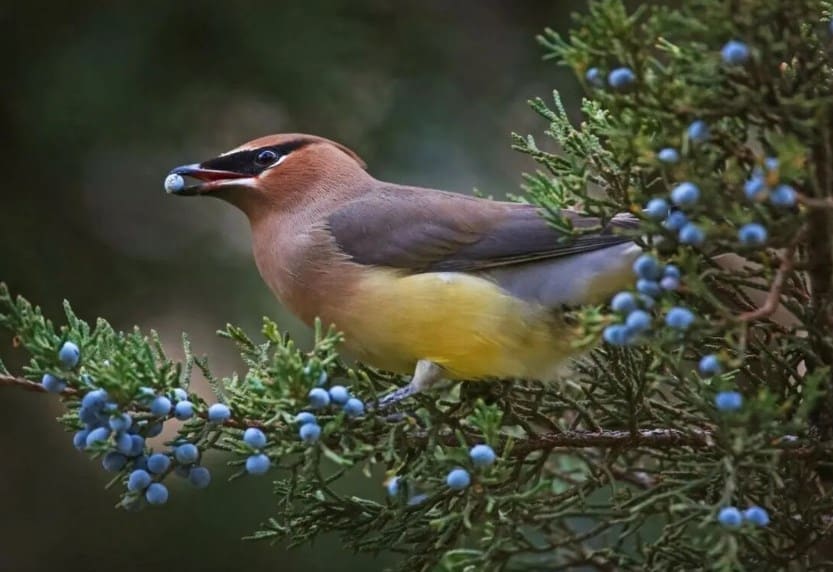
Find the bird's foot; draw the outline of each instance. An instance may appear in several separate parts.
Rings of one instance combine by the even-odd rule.
[[[376,409],[383,410],[413,395],[429,389],[437,383],[442,377],[443,371],[441,367],[433,362],[426,360],[420,360],[417,364],[411,381],[407,386],[397,389],[390,393],[384,396],[377,402]]]

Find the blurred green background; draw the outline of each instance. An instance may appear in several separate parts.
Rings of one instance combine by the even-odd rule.
[[[291,2],[13,2],[0,5],[0,42],[4,66],[0,107],[2,203],[0,210],[0,279],[60,320],[60,300],[68,297],[82,318],[107,317],[117,328],[157,328],[175,356],[181,330],[191,333],[197,352],[209,354],[216,373],[227,374],[242,367],[233,350],[213,334],[228,321],[255,333],[264,314],[304,338],[304,330],[278,306],[259,278],[249,253],[249,232],[242,215],[218,201],[165,197],[161,181],[172,166],[209,158],[254,137],[281,131],[309,132],[335,139],[358,151],[377,178],[467,192],[475,188],[496,196],[518,191],[521,172],[535,169],[529,159],[510,150],[510,131],[541,133],[546,126],[525,103],[558,87],[575,105],[577,84],[567,71],[542,61],[534,36],[545,26],[566,30],[571,12],[585,5],[578,1],[424,0],[417,2],[310,0]],[[0,482],[0,571],[147,569],[328,571],[381,570],[391,558],[350,557],[334,538],[300,551],[240,541],[271,513],[269,479],[223,482],[228,472],[219,456],[208,459],[215,481],[206,492],[175,483],[167,507],[130,514],[113,510],[118,495],[102,488],[110,475],[71,447],[71,438],[52,419],[62,411],[53,397],[5,390],[0,397],[0,446],[4,452]],[[7,337],[0,337],[0,355],[13,371],[23,363]],[[363,483],[375,494],[381,483]]]

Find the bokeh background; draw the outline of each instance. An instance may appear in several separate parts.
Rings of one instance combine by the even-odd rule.
[[[529,159],[510,150],[510,132],[541,134],[546,126],[525,103],[558,87],[573,106],[578,99],[576,82],[567,71],[543,61],[534,37],[546,25],[563,31],[584,1],[427,0],[392,2],[381,0],[308,0],[288,2],[153,1],[131,2],[38,2],[14,0],[0,4],[0,47],[4,61],[0,95],[0,198],[0,278],[60,321],[60,302],[67,297],[86,320],[103,315],[119,328],[155,328],[176,356],[180,332],[190,332],[197,352],[208,354],[217,374],[243,369],[232,348],[213,334],[228,321],[256,333],[265,314],[304,339],[306,331],[274,301],[257,274],[249,252],[249,232],[242,216],[220,201],[171,198],[162,193],[162,180],[170,167],[211,157],[249,139],[272,132],[295,131],[319,134],[344,143],[362,155],[375,177],[403,183],[500,196],[519,191],[521,172],[535,170]],[[105,570],[247,570],[319,571],[382,570],[392,557],[350,557],[333,538],[297,551],[240,541],[270,514],[270,482],[264,478],[227,483],[223,457],[208,458],[215,480],[206,492],[175,484],[167,507],[130,514],[113,510],[117,492],[103,490],[110,475],[71,447],[71,438],[53,420],[62,410],[49,396],[4,390],[0,396],[0,571]],[[0,337],[0,356],[13,371],[23,363],[7,337]]]

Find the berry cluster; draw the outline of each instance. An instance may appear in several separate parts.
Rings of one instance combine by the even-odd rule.
[[[271,460],[263,451],[267,443],[267,438],[264,432],[260,428],[250,427],[245,430],[243,437],[243,442],[252,449],[253,453],[246,459],[245,466],[245,470],[252,475],[263,475],[268,471],[271,465]]]
[[[770,519],[767,511],[761,507],[757,506],[751,506],[742,512],[737,508],[733,506],[721,508],[716,518],[720,524],[727,528],[739,528],[745,521],[757,527],[764,527],[769,524]]]
[[[360,417],[365,414],[365,403],[357,397],[352,396],[348,389],[341,385],[333,385],[328,390],[322,387],[316,387],[310,390],[308,396],[310,409],[321,410],[331,406],[338,406],[346,416],[351,418]],[[306,443],[316,443],[320,437],[322,430],[315,415],[307,410],[297,413],[296,421],[299,426],[299,438]],[[322,384],[327,382],[325,377]]]
[[[483,444],[479,444],[472,447],[469,452],[469,457],[474,468],[484,468],[490,466],[495,463],[497,457],[494,451],[490,446]],[[456,491],[463,490],[470,486],[471,482],[471,474],[464,468],[458,467],[451,470],[446,477],[446,484],[449,489]]]

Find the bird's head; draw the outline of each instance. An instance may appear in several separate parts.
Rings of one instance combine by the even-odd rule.
[[[202,162],[180,166],[171,170],[164,184],[168,193],[183,196],[205,195],[223,199],[235,205],[251,216],[265,205],[284,207],[302,200],[311,193],[331,191],[336,185],[362,182],[366,176],[364,163],[356,153],[341,144],[316,136],[301,134],[279,134],[258,138],[211,159]],[[196,181],[189,185],[188,179]]]

